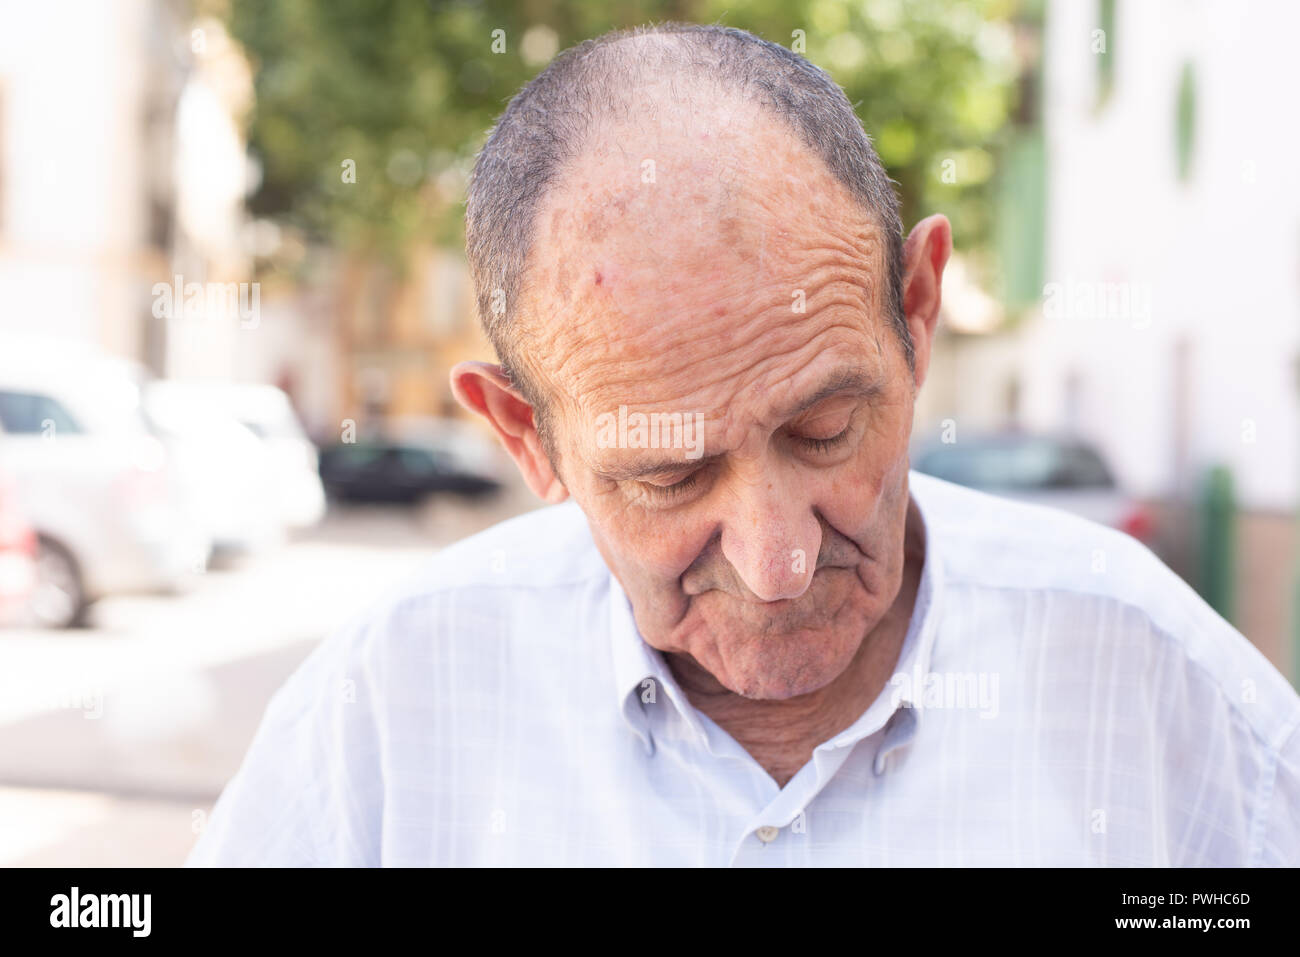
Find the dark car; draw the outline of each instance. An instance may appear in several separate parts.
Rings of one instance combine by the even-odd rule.
[[[1059,508],[1122,530],[1147,543],[1153,538],[1153,518],[1140,501],[1120,488],[1097,448],[1075,437],[1007,432],[965,438],[955,443],[930,442],[913,451],[912,464],[917,471],[959,484],[1018,500]]]
[[[477,473],[461,464],[451,451],[431,446],[387,441],[368,441],[334,446],[322,450],[319,457],[319,469],[322,482],[328,494],[337,499],[370,502],[413,503],[430,494],[447,492],[473,497],[488,495],[500,491],[501,485],[495,478]]]

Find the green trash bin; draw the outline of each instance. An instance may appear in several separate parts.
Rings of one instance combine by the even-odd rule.
[[[1203,598],[1221,615],[1230,622],[1234,621],[1235,607],[1236,567],[1235,526],[1236,519],[1235,498],[1232,475],[1227,467],[1220,465],[1208,469],[1202,481],[1198,500],[1199,528],[1198,556],[1199,572],[1198,588]]]

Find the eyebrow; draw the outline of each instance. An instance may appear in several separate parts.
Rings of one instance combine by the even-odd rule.
[[[832,373],[814,393],[786,408],[777,410],[774,415],[786,422],[829,398],[843,396],[870,399],[878,397],[884,390],[883,384],[877,375],[862,367],[847,367]]]
[[[790,406],[776,411],[775,416],[787,422],[829,398],[843,396],[872,399],[883,393],[884,386],[876,375],[861,367],[851,367],[838,370],[830,375],[813,393]],[[671,459],[628,463],[613,463],[592,468],[599,477],[612,481],[625,481],[668,476],[689,470],[693,472],[724,457],[726,453],[718,452],[692,459],[683,457]]]

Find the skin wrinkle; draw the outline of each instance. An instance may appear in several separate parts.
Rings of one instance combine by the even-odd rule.
[[[916,385],[884,302],[885,241],[871,217],[796,136],[760,111],[716,98],[664,102],[594,139],[541,201],[538,233],[552,238],[530,253],[520,313],[528,315],[525,359],[551,397],[559,459],[548,464],[511,449],[538,493],[572,496],[585,511],[596,547],[629,597],[641,637],[662,653],[693,704],[710,716],[783,785],[809,758],[813,747],[850,725],[885,688],[909,622],[924,551],[907,488],[907,449]],[[596,441],[598,415],[626,411],[702,413],[705,421],[704,453],[722,457],[699,466],[679,450],[600,449]],[[678,451],[691,489],[670,500],[654,489],[680,480],[676,474],[651,482],[606,480],[595,471],[602,464],[656,460]],[[810,396],[839,370],[859,369],[881,385],[872,399],[831,397],[786,422],[776,414]],[[938,303],[936,274],[932,294],[914,293],[924,317],[908,322],[924,369]],[[916,262],[946,246],[946,221],[936,239],[911,253]],[[847,441],[818,452],[805,441],[831,438],[847,427]],[[656,159],[656,183],[641,183],[640,159]],[[806,312],[791,312],[793,290],[804,289]],[[927,276],[926,266],[909,262],[908,275]],[[806,555],[801,571],[791,560],[797,549]]]
[[[779,397],[788,385],[782,386],[784,372],[775,366],[777,359],[765,359],[756,364],[749,363],[746,356],[735,354],[730,363],[715,362],[716,373],[702,380],[694,373],[697,366],[709,367],[708,363],[697,361],[687,363],[679,374],[676,369],[664,376],[666,382],[691,383],[678,392],[666,386],[664,394],[651,405],[640,406],[627,403],[623,386],[608,387],[595,385],[585,389],[580,386],[574,394],[586,397],[578,406],[578,415],[586,434],[595,434],[595,418],[602,413],[616,410],[619,404],[628,404],[628,412],[642,411],[646,413],[669,410],[694,411],[706,409],[707,396],[728,380],[741,377],[736,393],[723,407],[726,411],[722,419],[710,419],[706,411],[706,423],[721,421],[723,435],[730,436],[729,419],[738,414],[735,410],[736,402],[746,391],[766,393],[776,390]],[[807,342],[794,351],[809,358],[799,364],[806,365],[812,357],[832,350],[837,336],[853,328],[838,324],[818,331]],[[760,385],[767,378],[776,379],[772,386]],[[638,378],[642,370],[633,369],[629,378]],[[709,450],[709,443],[705,442],[705,455]],[[649,375],[652,366],[643,372]],[[723,439],[721,445],[729,444]]]
[[[798,278],[803,262],[833,249],[836,254],[826,268],[836,265],[855,265],[864,251],[874,259],[882,256],[881,245],[872,228],[854,229],[850,227],[838,232],[834,229],[823,232],[820,238],[825,248],[821,250],[811,250],[801,256],[797,250],[791,257],[786,284],[791,291],[798,287]],[[587,211],[581,226],[590,242],[600,242],[610,229],[611,208],[617,211],[619,219],[625,218],[630,201],[624,185],[617,179],[614,184],[603,189],[586,206]],[[555,378],[561,381],[568,373],[568,357],[581,357],[601,335],[598,331],[595,336],[585,339],[578,337],[565,348],[540,356],[549,361],[532,364],[537,374],[551,361],[558,361],[561,366]],[[814,202],[807,215],[811,217],[828,216],[835,205],[821,195]],[[654,244],[650,243],[640,249],[641,256],[656,256],[656,262],[648,269],[654,276],[662,275],[665,269]],[[785,213],[775,199],[770,199],[767,193],[755,205],[756,212]],[[618,306],[617,282],[610,282],[612,307],[622,315],[626,311]],[[706,205],[708,201],[708,192],[691,191],[690,202]],[[553,223],[564,222],[571,213],[561,206],[554,216]],[[780,312],[789,312],[790,301],[787,294],[778,304]],[[578,316],[573,328],[579,334],[584,325],[584,317]],[[866,282],[868,295],[874,299],[874,283]],[[639,164],[631,162],[629,172],[639,172]],[[651,328],[644,333],[649,336],[659,335],[659,331]],[[560,235],[556,224],[549,230],[552,236]],[[571,304],[571,294],[561,297],[565,305]],[[736,242],[723,243],[724,248],[736,248]],[[625,149],[620,141],[619,145],[625,155],[637,155]],[[743,245],[745,260],[750,260],[747,245]],[[567,266],[562,259],[556,268],[557,272]],[[883,308],[883,303],[873,302],[873,308]],[[747,305],[743,301],[734,304],[742,309]],[[590,176],[583,181],[588,184],[595,178]],[[593,368],[598,378],[602,370]],[[810,278],[815,282],[817,277],[814,273]],[[525,282],[525,288],[529,288],[532,283]],[[806,296],[811,293],[811,289],[805,289]],[[760,232],[760,242],[766,241]],[[745,295],[742,289],[736,296]],[[736,162],[737,167],[746,165]],[[567,283],[560,288],[568,289]],[[733,216],[731,222],[738,222]]]
[[[670,382],[677,377],[699,384],[699,369],[705,370],[704,385],[710,385],[745,368],[749,360],[743,355],[728,354],[720,359],[709,349],[696,358],[676,347],[692,342],[725,347],[734,342],[784,333],[791,334],[789,302],[784,301],[758,315],[749,328],[722,327],[704,337],[687,330],[682,342],[663,342],[665,330],[652,325],[638,333],[624,327],[621,348],[610,356],[592,360],[583,368],[574,372],[576,387],[572,394],[591,397],[583,404],[599,413],[618,406],[601,392],[622,390],[622,385],[604,389],[607,383],[639,379],[651,374]],[[580,365],[605,338],[599,331],[594,335],[582,335],[583,319],[579,319],[570,332],[575,338],[556,358],[559,368],[557,379],[570,375],[569,364]],[[863,304],[851,295],[853,283],[846,283],[847,291],[830,299],[826,306],[860,309]],[[821,290],[810,282],[806,294],[807,317],[821,313]],[[750,298],[739,301],[725,300],[728,311],[743,314]],[[667,387],[668,396],[677,400],[681,409],[695,407]],[[665,358],[677,358],[686,365],[668,369],[664,366]],[[824,332],[844,327],[860,333],[861,325],[844,322]],[[707,301],[700,304],[704,311],[715,303]]]

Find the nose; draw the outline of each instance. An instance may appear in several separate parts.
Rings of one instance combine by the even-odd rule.
[[[796,485],[761,479],[746,485],[736,495],[732,512],[724,521],[721,537],[721,552],[757,600],[768,601],[797,598],[805,592],[811,583],[821,545],[821,528],[810,501],[799,493]]]

